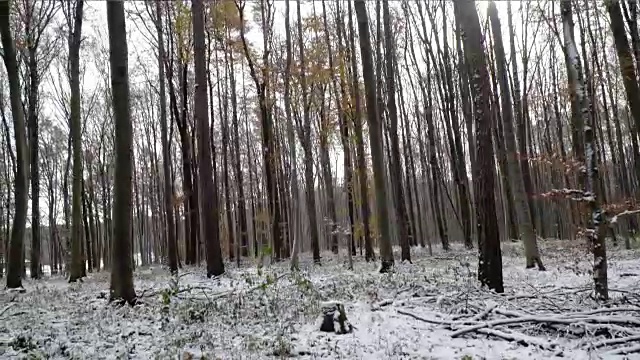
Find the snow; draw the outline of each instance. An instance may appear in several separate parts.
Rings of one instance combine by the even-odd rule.
[[[624,250],[611,247],[609,272],[612,300],[606,305],[599,304],[592,298],[591,257],[583,242],[545,240],[540,243],[542,256],[549,271],[525,270],[523,250],[521,243],[503,243],[505,294],[495,294],[479,287],[476,273],[477,253],[456,246],[448,253],[434,249],[434,256],[427,256],[427,249],[413,249],[414,264],[397,264],[394,273],[378,274],[379,263],[367,263],[359,256],[354,258],[354,272],[346,269],[347,254],[335,255],[323,253],[322,266],[314,266],[308,254],[300,254],[300,273],[290,273],[288,262],[258,268],[249,259],[240,269],[227,263],[227,274],[215,279],[207,279],[203,267],[184,267],[178,277],[171,277],[166,268],[155,266],[136,269],[134,286],[143,303],[134,307],[116,307],[108,304],[109,273],[91,273],[82,283],[68,284],[62,277],[49,277],[39,281],[25,280],[25,292],[0,290],[0,358],[183,359],[257,359],[290,357],[306,359],[638,359],[640,348],[640,264],[637,260],[640,250]],[[323,305],[333,301],[343,303],[349,321],[355,328],[352,334],[338,335],[319,331]]]

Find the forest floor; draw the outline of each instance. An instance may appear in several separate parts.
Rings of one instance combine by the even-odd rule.
[[[327,359],[613,359],[634,358],[640,349],[640,250],[609,249],[609,275],[612,300],[603,306],[592,299],[591,259],[585,247],[574,242],[542,241],[541,248],[547,271],[525,270],[521,243],[503,244],[505,294],[496,294],[480,288],[476,279],[477,253],[457,247],[446,253],[439,250],[430,257],[424,249],[413,249],[413,264],[397,264],[392,274],[378,274],[379,263],[367,263],[358,256],[354,262],[355,271],[347,271],[345,255],[323,254],[322,266],[314,266],[305,253],[301,260],[301,273],[291,274],[288,262],[264,267],[259,271],[253,262],[239,268],[227,263],[227,273],[216,279],[207,279],[203,267],[184,267],[178,277],[173,277],[161,266],[138,268],[135,273],[136,290],[142,301],[134,307],[116,307],[108,304],[109,273],[92,273],[81,283],[69,284],[60,276],[37,281],[25,280],[25,292],[0,290],[0,358],[103,359],[264,359],[272,358]],[[355,330],[351,334],[339,335],[319,331],[322,301],[341,301]]]

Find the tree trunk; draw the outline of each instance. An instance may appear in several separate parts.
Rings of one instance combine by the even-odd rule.
[[[640,127],[640,93],[633,60],[626,33],[619,0],[606,1],[607,10],[610,18],[610,24],[614,39],[618,59],[619,63],[619,67],[627,97],[627,102],[634,120],[634,125],[630,129],[632,136],[637,138]],[[636,164],[636,177],[640,180],[640,163],[638,163],[639,158],[635,156]]]
[[[594,258],[593,273],[596,295],[601,300],[608,300],[607,261],[605,235],[606,227],[599,201],[600,196],[598,182],[598,168],[595,145],[596,144],[592,118],[589,113],[589,99],[585,96],[584,81],[579,59],[573,36],[571,0],[562,0],[561,7],[567,66],[571,74],[569,86],[571,93],[579,107],[576,116],[580,117],[579,121],[583,124],[583,132],[586,175],[585,180],[584,200],[588,203],[591,213],[587,221],[588,228],[587,233]]]
[[[112,254],[113,265],[111,273],[111,288],[110,301],[125,302],[131,305],[135,305],[136,297],[133,281],[133,264],[131,256],[132,242],[131,235],[132,203],[132,181],[133,161],[132,157],[133,141],[133,132],[130,111],[128,68],[128,51],[126,33],[124,2],[108,1],[107,6],[107,18],[109,38],[112,96],[114,116],[114,129],[115,137],[114,144],[115,154],[113,244]]]
[[[355,107],[353,114],[354,128],[356,144],[357,169],[358,175],[360,198],[360,208],[362,219],[366,261],[375,261],[375,256],[370,227],[370,211],[368,191],[368,181],[364,142],[362,116],[362,109],[358,77],[358,65],[355,44],[355,28],[353,23],[352,2],[348,1],[348,14],[350,34],[349,40],[352,80],[352,89]]]
[[[471,70],[471,75],[472,94],[475,112],[477,150],[476,155],[476,165],[473,170],[474,188],[478,229],[478,241],[479,255],[478,278],[482,284],[499,293],[504,292],[502,270],[502,260],[500,246],[499,226],[497,220],[494,188],[495,178],[495,164],[493,147],[491,111],[490,107],[491,99],[490,80],[484,53],[482,34],[478,15],[475,8],[475,2],[471,0],[454,2],[455,15],[461,25],[465,47],[465,55]]]
[[[30,274],[31,278],[36,279],[41,278],[42,272],[40,259],[41,253],[40,224],[40,204],[39,200],[40,194],[39,158],[38,131],[38,107],[40,78],[36,56],[37,44],[32,43],[28,50],[28,57],[29,79],[30,88],[28,94],[28,119],[30,162],[30,176],[32,192],[31,195],[31,239]]]
[[[225,272],[220,245],[218,201],[217,190],[214,188],[211,149],[210,145],[207,90],[207,82],[205,56],[206,47],[205,40],[204,8],[202,0],[192,0],[192,13],[194,48],[195,86],[195,102],[194,121],[197,127],[198,153],[198,183],[200,203],[201,231],[201,239],[205,242],[207,266],[207,277],[218,276]]]
[[[9,246],[9,252],[7,278],[7,288],[22,288],[22,274],[24,265],[22,261],[28,200],[28,186],[27,171],[28,165],[25,122],[21,99],[21,93],[15,44],[12,36],[10,24],[10,1],[2,0],[0,4],[0,16],[3,20],[0,24],[0,33],[4,54],[3,58],[9,81],[9,87],[12,117],[14,125],[16,153],[15,184],[15,209]]]
[[[363,75],[365,86],[367,116],[372,157],[374,182],[376,193],[378,220],[380,228],[380,239],[381,273],[389,272],[394,264],[394,260],[391,243],[391,227],[387,196],[387,188],[385,180],[384,156],[382,146],[382,128],[378,114],[376,95],[376,86],[374,76],[374,70],[371,41],[369,31],[369,22],[366,7],[364,0],[354,0],[354,6],[358,23],[360,46],[363,68]]]
[[[178,274],[176,232],[174,226],[172,178],[170,168],[171,159],[167,126],[166,98],[164,64],[165,58],[164,39],[162,17],[161,2],[157,1],[155,4],[156,18],[156,27],[158,39],[158,67],[160,107],[160,124],[162,148],[163,160],[163,173],[164,195],[163,193],[165,216],[165,223],[166,229],[169,267],[171,274]]]
[[[411,261],[410,250],[411,225],[404,196],[404,191],[401,174],[403,173],[400,152],[398,132],[398,114],[396,102],[395,75],[396,61],[393,29],[391,27],[391,22],[388,1],[383,1],[383,17],[385,40],[385,54],[387,97],[390,127],[391,166],[390,170],[393,175],[397,177],[391,181],[396,212],[396,218],[398,223],[401,251],[401,257],[402,261]],[[377,59],[379,63],[383,59]]]
[[[517,157],[517,152],[513,119],[512,102],[508,78],[506,59],[502,38],[501,28],[497,10],[495,3],[492,1],[489,6],[489,15],[491,22],[493,36],[495,41],[494,48],[496,60],[498,78],[500,87],[501,97],[503,128],[509,177],[511,190],[513,196],[519,231],[525,248],[526,268],[531,268],[537,265],[539,270],[545,269],[540,257],[531,216],[530,209],[528,205],[522,172]]]
[[[71,247],[71,265],[69,282],[75,282],[83,276],[84,261],[82,253],[82,186],[83,173],[82,154],[82,130],[81,107],[80,80],[80,50],[82,35],[82,25],[84,0],[77,0],[75,6],[74,23],[73,30],[69,36],[69,51],[70,85],[71,92],[70,105],[70,134],[72,146],[72,157],[73,159],[72,172]]]

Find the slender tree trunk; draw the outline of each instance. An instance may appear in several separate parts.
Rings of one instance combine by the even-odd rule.
[[[72,171],[72,204],[71,215],[72,219],[71,230],[71,265],[69,282],[75,282],[83,276],[84,260],[82,253],[82,196],[81,192],[83,175],[82,152],[82,130],[81,107],[80,80],[80,50],[82,35],[81,31],[82,27],[84,0],[77,0],[75,10],[73,21],[74,25],[69,37],[70,89],[71,87],[70,112],[70,134],[72,145],[73,170]]]
[[[352,257],[356,252],[354,240],[354,219],[355,207],[353,199],[353,187],[354,183],[353,174],[353,167],[351,157],[351,150],[349,132],[350,124],[349,124],[346,112],[341,104],[347,103],[346,67],[344,55],[343,36],[343,20],[339,1],[336,1],[337,11],[336,18],[337,34],[339,61],[339,85],[333,76],[332,81],[335,95],[336,105],[339,112],[340,132],[343,151],[345,192],[347,197],[347,202],[349,221],[349,227],[347,237],[348,251],[350,251],[350,268],[352,268]],[[334,68],[333,56],[326,11],[325,1],[322,2],[324,16],[325,38],[328,50],[330,68]],[[340,90],[338,96],[338,86]]]
[[[287,136],[290,150],[291,176],[291,182],[292,206],[290,206],[291,216],[290,237],[293,238],[292,245],[291,270],[299,270],[299,261],[298,256],[301,246],[300,227],[299,223],[300,211],[297,205],[299,202],[299,194],[297,164],[297,157],[295,133],[291,110],[291,87],[290,83],[293,51],[292,46],[290,19],[290,0],[285,0],[285,10],[286,54],[286,65],[284,77],[284,93],[285,113],[287,124]]]
[[[15,193],[15,208],[9,246],[9,252],[7,278],[7,288],[22,288],[22,276],[24,265],[22,258],[24,245],[23,241],[25,233],[28,198],[28,182],[27,175],[28,165],[25,122],[21,99],[21,92],[19,78],[19,71],[14,40],[12,36],[10,25],[10,2],[6,0],[1,0],[0,5],[0,34],[4,54],[3,58],[7,73],[9,82],[10,99],[16,142]]]
[[[607,261],[605,235],[606,227],[599,201],[600,196],[598,182],[598,167],[595,146],[596,142],[592,119],[589,113],[589,99],[585,96],[584,81],[579,59],[573,36],[573,29],[571,15],[571,0],[562,0],[561,9],[563,24],[563,32],[566,49],[566,58],[568,62],[568,69],[572,74],[569,85],[571,93],[579,107],[576,115],[581,118],[580,121],[583,125],[583,133],[586,171],[584,197],[588,204],[591,212],[587,222],[588,226],[587,232],[594,258],[593,273],[596,294],[599,299],[608,300]]]
[[[389,272],[394,265],[394,261],[391,243],[391,223],[389,213],[385,177],[384,156],[382,146],[382,128],[378,114],[376,95],[376,88],[374,76],[374,70],[371,41],[369,31],[369,22],[365,2],[361,0],[355,0],[354,4],[360,36],[360,45],[363,67],[363,76],[365,85],[367,116],[372,157],[374,182],[376,191],[377,210],[380,229],[380,239],[381,273]]]
[[[31,238],[30,275],[32,279],[37,279],[42,276],[41,261],[40,217],[40,205],[39,201],[40,193],[39,159],[38,128],[38,107],[39,95],[40,75],[38,72],[38,65],[36,57],[37,44],[32,43],[28,50],[29,83],[30,87],[28,94],[28,123],[29,139],[30,159],[31,201]]]
[[[395,75],[396,62],[395,49],[391,24],[388,1],[383,1],[383,18],[385,39],[386,67],[386,80],[388,99],[390,143],[391,151],[391,171],[394,176],[402,174],[403,172],[401,161],[398,132],[398,114],[396,102]],[[391,184],[393,188],[394,200],[399,231],[401,250],[401,257],[402,261],[411,261],[410,250],[411,225],[404,196],[404,190],[401,175],[400,178],[392,179]],[[383,59],[378,59],[379,63]]]
[[[350,34],[349,41],[351,62],[352,84],[352,88],[355,108],[353,114],[354,128],[356,143],[356,155],[358,178],[360,189],[360,208],[362,219],[366,261],[375,261],[375,254],[373,248],[373,243],[370,226],[370,210],[368,190],[367,168],[365,156],[362,115],[362,109],[358,71],[358,66],[355,43],[355,28],[353,23],[352,2],[348,1],[348,14]]]
[[[163,160],[163,176],[164,192],[163,196],[164,202],[165,220],[169,266],[170,272],[175,275],[178,271],[178,264],[176,236],[174,225],[173,203],[172,178],[170,168],[171,158],[169,146],[170,141],[168,137],[167,124],[165,79],[164,64],[165,59],[164,38],[162,17],[161,2],[157,1],[155,4],[156,18],[156,27],[158,39],[158,67],[160,110],[160,124]]]
[[[531,268],[537,265],[539,270],[545,270],[544,266],[541,260],[534,231],[530,209],[528,205],[524,182],[521,169],[518,163],[515,136],[513,121],[512,101],[508,79],[506,59],[502,38],[502,34],[496,4],[492,1],[489,6],[489,16],[491,20],[492,32],[495,41],[494,48],[496,59],[498,77],[502,99],[501,103],[502,107],[504,139],[505,143],[509,177],[512,194],[514,198],[515,210],[521,237],[524,243],[526,263],[526,268]]]

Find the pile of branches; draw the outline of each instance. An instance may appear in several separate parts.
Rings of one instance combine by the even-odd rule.
[[[621,355],[640,352],[640,300],[630,293],[618,297],[617,301],[605,305],[599,304],[592,299],[587,288],[559,289],[555,288],[524,294],[515,295],[490,293],[481,289],[471,289],[430,296],[415,296],[411,298],[388,300],[380,303],[378,307],[386,307],[394,303],[397,313],[450,330],[452,338],[485,336],[498,338],[525,346],[533,346],[550,352],[555,356],[562,356],[565,351],[581,349],[587,351],[595,351],[609,355]],[[438,306],[438,311],[426,316],[415,312],[410,308],[423,309]]]

